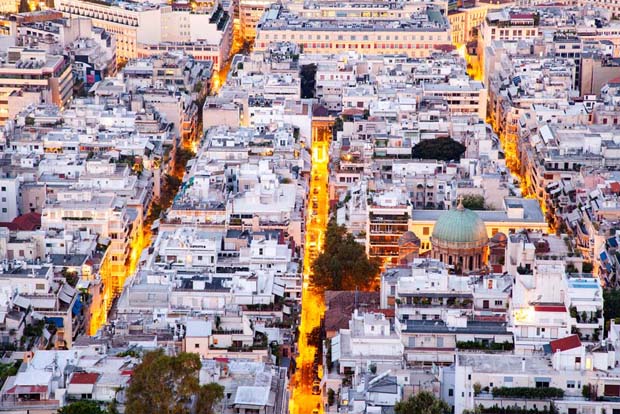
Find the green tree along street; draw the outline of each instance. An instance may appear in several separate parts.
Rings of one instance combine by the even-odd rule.
[[[63,407],[58,410],[58,414],[107,414],[100,406],[98,402],[90,400],[85,400],[81,401],[74,402]]]
[[[397,403],[395,407],[395,414],[445,414],[450,413],[450,407],[443,401],[435,397],[432,393],[426,391],[422,391],[412,396],[408,399]]]
[[[603,315],[605,322],[605,327],[604,331],[605,335],[607,335],[611,321],[615,321],[620,322],[619,317],[620,319],[620,289],[607,289],[603,291],[603,302],[604,304]]]
[[[162,181],[161,197],[151,203],[151,207],[146,222],[147,226],[151,224],[160,217],[161,213],[169,208],[172,204],[174,196],[177,194],[182,183],[182,178],[187,164],[193,157],[195,154],[189,149],[180,147],[176,150],[175,154],[172,174],[165,174]]]
[[[412,158],[417,159],[434,159],[444,161],[458,161],[466,150],[465,146],[451,138],[434,138],[436,139],[422,140],[412,148]]]
[[[200,358],[197,354],[183,353],[176,356],[168,356],[160,349],[146,354],[134,371],[131,383],[127,390],[126,414],[140,414],[144,413],[157,414],[191,414],[193,405],[202,414],[214,414],[214,408],[223,396],[223,388],[216,383],[200,386],[198,376],[201,366]]]
[[[352,290],[356,289],[364,290],[370,288],[380,270],[380,261],[376,258],[368,258],[363,245],[356,242],[351,234],[347,232],[345,226],[339,226],[333,218],[327,225],[323,250],[312,264],[311,284],[319,290]]]
[[[196,404],[196,408],[195,412],[201,414],[215,414],[215,408],[218,403],[224,396],[224,388],[220,385],[215,383],[211,383],[203,386],[199,389],[197,396]]]

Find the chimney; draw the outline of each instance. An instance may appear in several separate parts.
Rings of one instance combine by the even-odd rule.
[[[525,357],[522,357],[521,366],[522,372],[525,372]]]

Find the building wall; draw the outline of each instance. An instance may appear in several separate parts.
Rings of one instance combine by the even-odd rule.
[[[287,40],[300,44],[303,48],[303,52],[308,54],[319,53],[339,53],[349,50],[353,50],[363,54],[405,54],[410,57],[428,57],[438,48],[452,45],[449,28],[444,31],[435,31],[405,32],[376,30],[370,31],[341,32],[317,29],[296,30],[286,29],[271,30],[259,29],[256,37],[255,50],[260,51],[265,51],[271,42]]]
[[[534,231],[539,230],[546,233],[548,232],[548,227],[547,223],[532,223],[523,221],[525,222],[485,222],[489,239],[492,238],[496,233],[500,232],[507,235],[511,233],[517,232],[523,229],[529,229]],[[434,229],[435,221],[427,220],[416,220],[414,211],[413,216],[409,221],[409,230],[417,235],[421,242],[420,254],[430,250],[431,250],[430,238]]]
[[[604,66],[602,60],[589,57],[582,59],[581,74],[581,92],[582,96],[588,94],[594,94],[599,95],[602,87],[611,80],[617,77],[620,72],[620,66]]]
[[[19,182],[17,178],[0,178],[0,221],[5,222],[9,222],[19,215],[18,206]]]

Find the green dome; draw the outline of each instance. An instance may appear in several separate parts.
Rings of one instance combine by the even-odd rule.
[[[432,235],[432,242],[439,244],[447,243],[470,244],[478,244],[483,245],[488,242],[487,230],[485,225],[481,218],[473,211],[466,209],[460,205],[456,209],[450,210],[441,215],[438,219],[434,227]]]

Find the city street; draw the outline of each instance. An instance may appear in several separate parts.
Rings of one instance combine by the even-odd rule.
[[[315,372],[315,358],[316,348],[308,344],[307,335],[316,327],[320,326],[321,321],[324,311],[323,297],[310,287],[311,264],[322,247],[325,230],[329,214],[328,180],[329,176],[328,166],[329,162],[329,145],[331,134],[331,127],[324,125],[313,126],[312,155],[312,166],[307,204],[306,239],[304,253],[304,262],[302,304],[301,323],[299,329],[299,336],[297,366],[298,370],[294,379],[294,388],[290,406],[291,413],[302,414],[309,414],[316,409],[322,412],[320,395],[313,395],[313,385],[321,374],[321,366]]]

